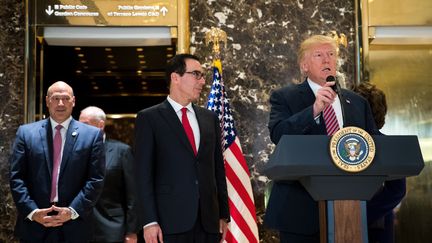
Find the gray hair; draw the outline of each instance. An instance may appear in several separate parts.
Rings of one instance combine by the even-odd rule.
[[[106,121],[106,115],[104,111],[98,107],[94,106],[89,106],[87,107],[80,112],[83,114],[84,114],[88,115],[94,119]]]

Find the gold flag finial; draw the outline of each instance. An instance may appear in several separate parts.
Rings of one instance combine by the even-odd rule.
[[[331,37],[335,39],[338,45],[343,45],[346,49],[347,45],[347,38],[345,34],[341,33],[340,32],[339,36],[335,30],[331,31],[330,32]]]
[[[219,28],[211,27],[211,30],[207,31],[205,39],[206,45],[208,45],[211,43],[213,43],[213,53],[217,54],[218,56],[220,53],[220,49],[219,42],[222,42],[222,40],[225,44],[225,49],[227,46],[227,37],[226,32],[222,30]]]

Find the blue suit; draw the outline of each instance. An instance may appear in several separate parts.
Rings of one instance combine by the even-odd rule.
[[[315,100],[315,96],[307,81],[297,85],[289,85],[273,92],[270,99],[271,107],[270,117],[268,127],[269,127],[271,140],[277,145],[282,135],[327,135],[324,119],[320,116],[318,124],[313,117],[313,104]],[[265,225],[283,232],[302,235],[317,235],[319,232],[319,222],[318,205],[298,181],[275,181],[272,188],[264,221]],[[368,102],[362,97],[348,90],[342,89],[342,95],[341,102],[344,113],[344,126],[356,126],[364,129],[371,134],[378,134]]]
[[[48,228],[26,217],[37,208],[50,208],[51,178],[53,165],[52,158],[52,150],[53,138],[51,124],[49,118],[41,121],[19,126],[10,159],[10,184],[12,195],[18,211],[18,217],[14,233],[22,240],[29,240],[43,242],[45,237],[53,231],[68,242],[87,242],[91,236],[91,223],[92,210],[102,190],[105,170],[105,160],[103,138],[100,129],[81,123],[72,119],[66,133],[66,138],[63,150],[58,182],[58,207],[72,207],[79,215],[78,219],[68,221],[60,227]]]

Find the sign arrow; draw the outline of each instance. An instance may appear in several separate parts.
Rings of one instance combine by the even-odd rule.
[[[51,15],[54,11],[55,10],[51,9],[51,5],[49,5],[47,10],[46,8],[45,11],[48,15]]]
[[[164,17],[168,11],[168,10],[164,5],[160,10],[160,13],[161,11]]]

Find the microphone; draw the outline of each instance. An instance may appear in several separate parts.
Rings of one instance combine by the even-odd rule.
[[[337,94],[341,93],[338,91],[340,91],[338,86],[339,86],[337,81],[335,77],[331,75],[326,78],[326,82],[333,82],[334,80],[335,84],[332,86],[331,87]]]
[[[344,108],[343,99],[340,86],[337,80],[334,76],[331,75],[326,78],[326,82],[330,82],[334,81],[335,83],[331,88],[336,92],[340,99],[341,110],[343,123],[345,127],[345,115]]]

